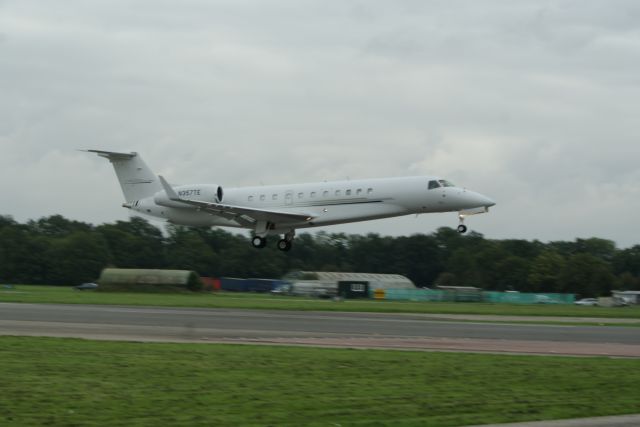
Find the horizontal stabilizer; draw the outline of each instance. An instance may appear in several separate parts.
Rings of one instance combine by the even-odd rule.
[[[102,157],[108,158],[110,160],[122,160],[129,159],[134,157],[138,154],[134,152],[128,153],[124,153],[107,151],[99,150],[94,150],[88,149],[90,150],[77,150],[80,151],[92,153],[95,153]]]

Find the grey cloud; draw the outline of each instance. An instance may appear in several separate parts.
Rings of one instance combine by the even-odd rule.
[[[352,1],[331,3],[316,1],[239,2],[235,1],[79,1],[57,4],[16,1],[0,2],[0,127],[0,211],[21,220],[59,212],[76,219],[98,222],[127,218],[116,181],[107,162],[73,150],[84,147],[139,151],[151,166],[175,182],[213,182],[228,186],[415,174],[438,174],[494,197],[499,203],[491,214],[470,219],[472,227],[490,237],[557,239],[597,235],[626,245],[637,243],[628,226],[640,207],[638,166],[638,78],[640,38],[637,25],[640,8],[635,1],[600,2],[596,1]],[[349,225],[334,230],[404,234],[455,224],[455,214]],[[12,185],[17,179],[29,190],[16,197]]]

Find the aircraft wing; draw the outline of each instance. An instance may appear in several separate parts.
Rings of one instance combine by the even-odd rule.
[[[246,225],[250,225],[260,221],[266,221],[274,223],[291,222],[304,222],[311,221],[314,217],[306,213],[297,213],[237,206],[193,200],[181,198],[160,174],[158,177],[167,195],[170,200],[183,203],[187,205],[195,206],[206,212],[219,215],[229,219],[235,220]]]

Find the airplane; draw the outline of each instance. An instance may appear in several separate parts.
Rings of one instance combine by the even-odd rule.
[[[467,216],[488,212],[495,202],[484,195],[453,185],[450,181],[434,176],[421,176],[333,181],[312,183],[226,188],[216,184],[196,184],[172,186],[161,175],[155,176],[137,152],[124,153],[89,149],[80,151],[94,153],[109,160],[114,168],[126,201],[122,206],[138,213],[181,225],[203,227],[214,226],[244,228],[252,230],[251,244],[256,248],[265,248],[268,236],[283,236],[277,242],[277,248],[282,251],[290,250],[297,229],[316,227],[425,213],[458,212],[459,222],[457,229],[462,234],[468,230],[463,221]]]

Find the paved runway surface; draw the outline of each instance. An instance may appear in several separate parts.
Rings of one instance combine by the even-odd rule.
[[[0,303],[0,335],[51,336],[143,341],[197,342],[220,342],[301,345],[455,351],[474,351],[540,354],[601,355],[624,357],[640,357],[640,329],[633,327],[538,325],[436,321],[420,315],[394,314],[275,311],[219,309],[136,307],[86,305]]]
[[[530,422],[519,423],[499,424],[476,426],[468,426],[471,427],[636,427],[640,426],[640,415],[629,415],[605,417],[600,417],[552,421]]]

